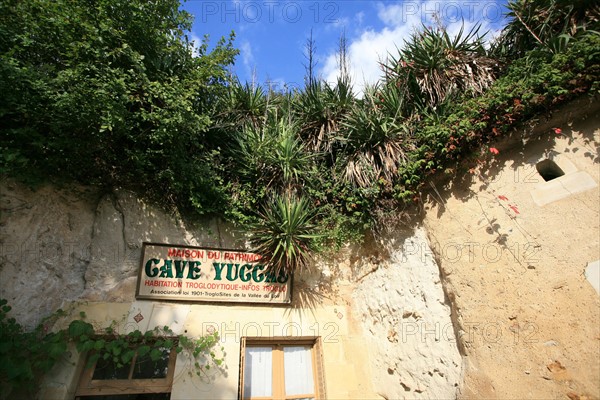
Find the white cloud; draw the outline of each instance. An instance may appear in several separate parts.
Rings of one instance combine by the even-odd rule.
[[[395,55],[397,48],[401,48],[412,33],[423,25],[433,26],[437,24],[436,20],[445,25],[450,35],[454,36],[459,32],[464,20],[464,30],[467,34],[476,24],[481,24],[480,34],[490,31],[486,38],[489,40],[500,31],[502,25],[499,15],[500,6],[494,1],[473,2],[441,1],[406,1],[389,5],[377,3],[377,16],[384,26],[380,31],[372,28],[363,29],[354,39],[348,39],[348,56],[350,67],[350,73],[356,90],[360,93],[366,84],[375,84],[382,75],[380,62],[385,61],[390,53]],[[339,74],[339,68],[336,52],[331,52],[325,58],[325,62],[320,72],[322,77],[329,82],[335,82]]]
[[[240,43],[240,54],[245,71],[247,76],[253,76],[253,71],[256,65],[255,59],[254,57],[253,50],[250,44],[246,39]]]
[[[364,21],[365,16],[365,12],[363,11],[361,11],[356,14],[355,13],[354,19],[357,25],[358,26],[362,26]]]
[[[191,35],[190,45],[191,43],[191,49],[193,57],[199,57],[200,55],[199,50],[199,46],[201,46],[203,42],[202,38],[193,33]]]
[[[413,15],[410,11],[410,9],[405,7],[413,3],[407,2],[406,3],[389,5],[390,6],[385,6],[381,3],[377,4],[378,13],[377,14],[380,20],[387,26],[401,26],[406,24],[409,16],[413,18]]]
[[[373,84],[381,77],[382,73],[380,66],[380,62],[384,62],[387,58],[390,51],[393,55],[396,51],[396,47],[401,47],[404,40],[410,36],[411,27],[407,25],[393,29],[385,28],[381,31],[367,30],[362,33],[359,38],[349,41],[348,51],[349,71],[356,90],[360,93],[366,84]],[[329,82],[335,82],[339,74],[338,58],[337,54],[333,53],[328,55],[321,73],[324,79]]]
[[[503,13],[505,9],[498,1],[488,0],[476,1],[434,0],[426,0],[424,1],[405,1],[387,6],[381,3],[377,5],[379,19],[388,26],[397,26],[415,23],[429,25],[434,24],[438,21],[445,25],[459,24],[463,21],[468,25],[472,26],[479,23],[487,26],[501,24],[503,23]]]

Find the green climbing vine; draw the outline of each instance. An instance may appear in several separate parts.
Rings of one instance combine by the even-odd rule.
[[[202,377],[212,366],[223,367],[223,358],[218,357],[216,351],[219,340],[218,332],[214,332],[202,337],[194,338],[183,335],[176,335],[168,326],[158,327],[144,332],[137,330],[124,334],[118,333],[115,329],[116,322],[100,330],[96,329],[90,322],[85,321],[86,315],[81,311],[79,318],[70,322],[67,329],[51,332],[50,328],[58,318],[68,315],[64,311],[60,310],[45,319],[34,330],[28,331],[13,318],[8,315],[11,309],[6,299],[0,299],[0,399],[6,398],[14,389],[26,387],[34,393],[40,377],[51,370],[53,366],[68,353],[68,343],[73,343],[80,354],[89,353],[86,368],[90,368],[100,359],[111,362],[118,368],[130,364],[134,358],[147,356],[155,363],[163,357],[164,350],[170,349],[180,353],[185,353],[192,362],[190,373]],[[219,347],[222,355],[223,347]]]
[[[13,318],[7,314],[12,310],[5,299],[0,299],[0,398],[6,398],[13,388],[22,387],[28,387],[41,375],[49,371],[52,367],[67,351],[67,336],[64,331],[55,332],[48,332],[44,321],[31,331],[27,331]]]
[[[167,326],[159,327],[143,332],[136,330],[126,334],[117,334],[112,325],[104,329],[102,333],[97,333],[92,324],[81,319],[70,322],[67,338],[75,343],[78,353],[93,352],[89,358],[86,367],[91,367],[100,359],[111,361],[118,369],[130,363],[136,355],[140,357],[147,356],[154,362],[159,361],[163,355],[163,349],[174,349],[177,353],[186,352],[194,362],[195,374],[201,377],[203,370],[211,368],[211,363],[221,367],[223,360],[217,357],[213,349],[217,345],[219,337],[216,332],[197,339],[189,338],[184,335],[177,335]],[[208,362],[202,365],[200,359],[208,355]],[[80,317],[85,318],[85,314],[81,313]]]

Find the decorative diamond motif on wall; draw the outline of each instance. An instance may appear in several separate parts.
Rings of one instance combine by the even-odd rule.
[[[137,313],[139,314],[135,315],[133,319],[134,319],[136,323],[138,323],[144,319],[143,315],[141,313]]]

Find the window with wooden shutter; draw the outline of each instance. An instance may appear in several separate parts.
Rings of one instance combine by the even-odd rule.
[[[177,354],[173,348],[161,348],[161,357],[157,360],[152,360],[149,354],[140,355],[136,353],[130,362],[121,366],[114,363],[111,358],[107,360],[100,358],[91,366],[83,370],[76,393],[75,400],[168,400],[170,397]],[[89,357],[94,353],[90,352]]]
[[[271,338],[253,338],[247,337],[242,339],[240,359],[240,378],[239,391],[241,399],[288,399],[292,400],[325,399],[325,390],[320,337],[308,337],[291,338],[287,337]]]

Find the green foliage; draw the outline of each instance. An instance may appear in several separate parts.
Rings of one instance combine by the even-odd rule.
[[[309,266],[311,254],[314,250],[314,240],[319,236],[315,234],[315,226],[313,222],[315,215],[307,200],[303,197],[297,198],[288,194],[281,196],[277,195],[267,204],[259,215],[259,221],[250,227],[251,234],[250,241],[253,251],[261,255],[268,269],[277,276],[282,273],[291,274],[296,270],[300,270]]]
[[[407,158],[406,153],[411,149],[412,143],[410,129],[405,123],[404,119],[398,117],[394,109],[392,113],[380,103],[386,104],[383,93],[378,96],[377,90],[367,90],[364,99],[356,104],[342,123],[343,128],[340,140],[343,145],[342,153],[347,157],[345,163],[345,177],[352,183],[362,188],[370,186],[376,181],[381,178],[391,182],[396,176],[399,164],[406,162]],[[386,93],[390,91],[389,86],[385,86],[381,92]],[[394,87],[390,90],[395,92]],[[393,96],[387,95],[388,99]]]
[[[256,212],[274,193],[290,193],[294,191],[302,191],[314,166],[315,154],[307,150],[305,145],[297,135],[297,127],[282,119],[278,120],[275,117],[257,129],[252,125],[247,125],[239,132],[232,133],[236,140],[230,147],[231,157],[231,169],[234,173],[229,179],[230,201],[228,215],[238,222],[246,226],[257,221]]]
[[[185,33],[191,28],[191,16],[179,9],[179,0],[162,0],[151,2],[142,0],[82,2],[33,0],[29,1],[7,0],[0,4],[0,92],[9,94],[0,98],[1,151],[3,160],[2,172],[30,181],[49,180],[78,182],[109,187],[128,187],[156,200],[173,202],[201,213],[219,210],[223,194],[218,173],[214,166],[219,156],[205,134],[215,113],[216,99],[223,94],[228,77],[227,68],[237,52],[232,46],[232,37],[227,41],[223,39],[209,53],[207,39],[195,47],[196,57]]]
[[[250,230],[256,248],[262,250],[275,268],[290,272],[307,264],[313,251],[349,240],[359,240],[364,231],[376,227],[379,217],[417,199],[429,175],[441,172],[455,173],[459,165],[523,120],[578,95],[599,90],[599,44],[597,6],[588,1],[516,0],[510,3],[512,19],[491,53],[486,50],[478,26],[452,37],[443,27],[422,27],[383,66],[384,78],[357,99],[346,73],[335,84],[309,79],[304,89],[284,92],[239,82],[226,72],[236,53],[231,39],[220,41],[210,53],[206,38],[193,55],[186,35],[191,23],[190,16],[179,10],[178,0],[101,0],[91,3],[8,0],[0,4],[0,144],[3,163],[1,172],[33,183],[44,180],[85,183],[107,188],[124,187],[189,212],[217,214]]]
[[[177,353],[186,352],[193,363],[195,368],[195,374],[198,376],[202,376],[203,370],[207,370],[211,368],[211,364],[221,367],[223,365],[224,359],[216,357],[214,350],[220,340],[217,332],[195,339],[191,339],[181,334],[178,339],[178,345],[176,348]],[[224,347],[220,347],[220,351],[224,351]],[[207,358],[211,361],[207,362],[206,358]]]
[[[178,353],[185,352],[193,363],[196,375],[200,376],[204,369],[209,369],[211,364],[221,366],[224,361],[216,356],[214,349],[218,343],[219,337],[216,332],[196,339],[181,335],[176,336],[168,326],[158,327],[143,333],[137,330],[124,335],[116,334],[111,327],[106,328],[103,334],[96,333],[92,325],[82,320],[75,320],[70,323],[68,330],[68,339],[75,343],[77,350],[81,353],[91,352],[86,367],[90,368],[99,360],[104,360],[119,368],[130,364],[135,356],[140,357],[148,356],[155,363],[165,356],[167,350],[173,350]]]
[[[65,332],[52,333],[47,331],[47,326],[43,323],[32,331],[27,331],[13,318],[8,315],[11,310],[5,299],[0,299],[0,398],[4,398],[14,390],[20,390],[21,395],[33,395],[34,391],[33,385],[35,385],[39,376],[49,371],[52,367],[65,353],[67,349]]]
[[[309,149],[315,152],[331,152],[335,136],[339,129],[340,121],[349,111],[355,100],[351,85],[347,79],[339,78],[334,87],[325,82],[313,80],[300,92],[293,98],[292,107],[294,111],[294,116],[300,126],[300,135]]]
[[[427,176],[441,169],[453,174],[456,163],[467,158],[483,146],[504,134],[520,122],[583,93],[590,92],[597,95],[600,72],[600,37],[594,34],[588,34],[583,36],[563,53],[553,54],[533,50],[524,57],[514,62],[489,90],[479,97],[462,99],[447,111],[447,115],[442,118],[438,118],[430,116],[423,119],[416,128],[418,145],[403,173],[403,178],[396,185],[395,191],[397,197],[408,198],[415,195]]]
[[[527,51],[535,49],[556,53],[564,51],[570,41],[587,32],[599,31],[600,27],[600,6],[595,2],[587,0],[510,0],[507,6],[509,10],[508,16],[509,21],[503,30],[499,39],[493,45],[492,51],[495,56],[504,59],[513,60],[523,57]]]
[[[444,27],[433,28],[425,27],[420,31],[413,34],[396,56],[390,55],[388,62],[383,65],[387,84],[395,84],[405,100],[403,104],[409,111],[413,111],[415,106],[421,109],[428,107],[434,107],[458,94],[465,93],[476,95],[483,93],[493,82],[495,77],[494,71],[495,61],[487,56],[482,37],[478,35],[480,26],[476,26],[466,34],[463,26],[456,36],[451,37]]]
[[[267,112],[269,107],[269,103],[267,95],[261,86],[254,87],[247,83],[243,85],[236,81],[229,87],[221,103],[222,110],[219,114],[221,122],[233,127],[239,127],[250,126],[255,129],[259,129],[263,124],[267,117]]]
[[[304,145],[296,135],[292,128],[284,124],[280,124],[280,137],[275,149],[275,153],[272,153],[273,162],[277,167],[276,169],[278,172],[272,180],[278,180],[285,183],[289,187],[297,186],[302,182],[302,178],[306,170],[310,167],[314,154],[306,151]]]
[[[15,319],[8,316],[11,308],[5,299],[0,299],[0,387],[1,391],[0,398],[4,398],[14,391],[21,395],[33,396],[37,388],[39,378],[46,373],[66,354],[68,342],[74,343],[78,352],[90,354],[86,368],[92,367],[98,360],[104,360],[113,364],[118,368],[130,364],[136,354],[140,357],[147,355],[154,363],[164,357],[164,349],[173,349],[178,353],[185,352],[193,363],[195,374],[199,376],[212,365],[221,366],[224,360],[214,353],[220,339],[217,332],[198,338],[191,338],[184,335],[175,335],[168,326],[159,327],[143,333],[137,330],[124,335],[117,334],[111,325],[102,332],[97,332],[93,325],[83,320],[85,313],[80,314],[81,319],[73,320],[66,329],[55,332],[48,332],[49,327],[57,317],[66,315],[60,310],[48,318],[32,331],[26,331]],[[27,389],[27,393],[22,392],[23,387]]]
[[[268,123],[257,129],[253,127],[246,127],[237,137],[237,146],[233,153],[238,165],[237,169],[242,177],[251,182],[271,188],[277,189],[294,187],[302,182],[306,170],[310,168],[314,154],[308,152],[298,136],[296,127],[283,120]]]

